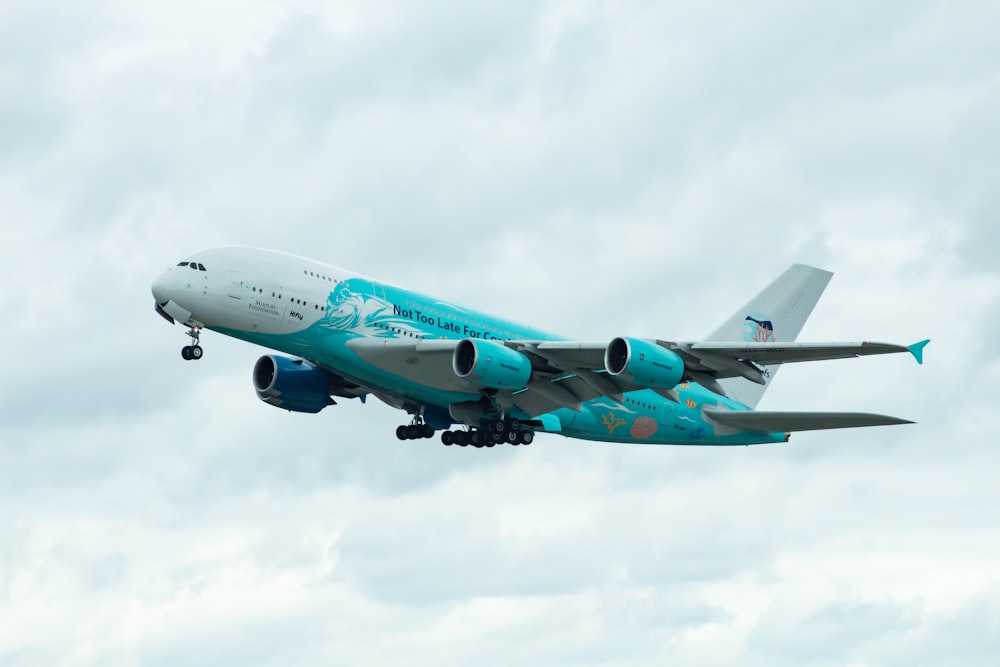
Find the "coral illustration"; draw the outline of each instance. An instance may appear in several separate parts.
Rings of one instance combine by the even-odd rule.
[[[757,330],[753,337],[753,342],[775,342],[774,331],[758,324]]]
[[[776,340],[774,326],[771,320],[759,313],[755,313],[746,316],[743,325],[743,340],[750,342],[773,342]]]
[[[655,434],[658,429],[657,421],[649,417],[638,417],[633,423],[630,432],[631,436],[637,439],[645,439],[650,437]]]
[[[617,428],[625,424],[626,420],[610,413],[608,413],[602,416],[602,421],[604,425],[608,430],[609,435],[613,433]]]

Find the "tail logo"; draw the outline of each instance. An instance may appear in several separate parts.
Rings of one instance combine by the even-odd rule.
[[[742,329],[742,336],[744,341],[749,342],[776,342],[774,327],[770,319],[765,315],[757,311],[746,316]]]

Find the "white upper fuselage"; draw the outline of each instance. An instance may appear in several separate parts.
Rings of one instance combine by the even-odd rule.
[[[214,328],[234,329],[269,334],[288,334],[301,331],[323,318],[328,296],[335,285],[358,274],[286,253],[248,248],[221,248],[201,252],[166,270],[153,282],[152,291],[157,302],[174,304],[164,309],[182,323]]]

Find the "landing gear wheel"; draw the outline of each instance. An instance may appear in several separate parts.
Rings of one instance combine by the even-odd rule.
[[[520,421],[516,419],[511,419],[509,423],[509,430],[516,432],[521,431],[522,425]]]
[[[529,445],[533,442],[534,436],[533,431],[529,430],[525,430],[520,433],[519,439],[521,444],[525,445]]]
[[[509,444],[514,445],[518,444],[519,438],[519,433],[515,431],[508,431],[506,434],[505,441]]]
[[[396,428],[396,437],[402,441],[408,439],[407,426],[402,425]]]
[[[406,427],[406,435],[408,439],[414,440],[423,437],[423,429],[422,425],[416,424],[412,424]]]
[[[190,347],[190,359],[194,360],[198,360],[202,358],[203,354],[203,348],[199,345],[195,345]]]
[[[441,435],[441,440],[443,444],[447,446],[451,446],[454,442],[453,436],[454,434],[450,431],[443,431]]]
[[[468,446],[469,442],[469,436],[468,432],[460,431],[455,431],[453,438],[454,443],[462,447]]]
[[[479,448],[483,447],[482,437],[478,430],[475,430],[470,433],[469,439],[471,444],[475,447]]]
[[[181,355],[184,360],[192,360],[192,346],[184,346],[181,350]]]
[[[429,439],[434,437],[435,432],[434,428],[427,424],[422,425],[422,438]]]

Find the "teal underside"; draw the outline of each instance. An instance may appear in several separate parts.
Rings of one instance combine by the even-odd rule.
[[[448,339],[472,338],[502,340],[560,340],[557,336],[436,301],[422,295],[361,279],[352,279],[338,285],[329,295],[324,318],[298,333],[268,334],[217,327],[209,327],[223,334],[309,360],[362,385],[423,405],[447,408],[448,404],[476,400],[482,395],[471,383],[468,393],[443,391],[407,380],[364,362],[346,344],[358,337]],[[786,441],[786,434],[737,431],[705,419],[701,411],[707,408],[747,410],[746,406],[711,392],[696,384],[682,384],[676,388],[681,398],[677,404],[648,389],[627,393],[621,404],[604,397],[585,402],[581,413],[562,408],[535,418],[539,430],[587,440],[643,444],[734,445],[760,444]],[[529,417],[514,408],[512,415],[523,419]]]

